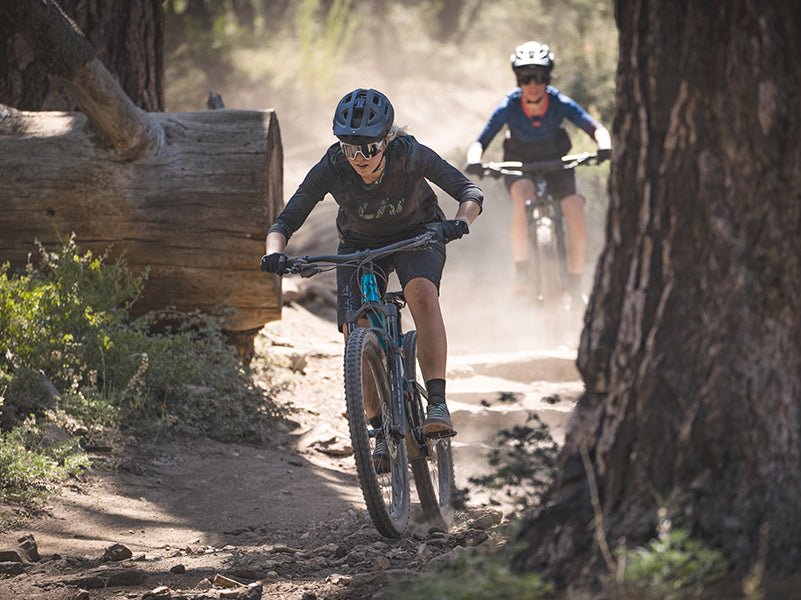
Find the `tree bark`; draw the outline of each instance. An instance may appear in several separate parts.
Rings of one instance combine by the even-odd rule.
[[[136,107],[103,65],[96,57],[95,51],[83,35],[52,0],[1,0],[0,5],[0,17],[6,18],[28,43],[37,57],[45,63],[51,73],[61,79],[65,88],[88,119],[93,130],[105,144],[119,153],[119,158],[131,159],[148,152],[155,152],[161,141],[161,130],[154,126],[147,113]]]
[[[581,450],[585,447],[597,479],[604,538],[610,546],[643,544],[656,535],[656,509],[665,506],[673,524],[723,551],[739,574],[747,570],[758,558],[761,527],[768,527],[767,564],[777,571],[793,571],[801,558],[801,378],[801,243],[801,64],[797,59],[801,27],[801,8],[792,0],[665,3],[653,0],[616,0],[620,41],[613,157],[605,247],[600,258],[577,359],[587,390],[574,411],[561,455],[559,477],[540,509],[525,518],[517,539],[524,544],[512,562],[517,570],[546,572],[564,585],[588,569],[603,568],[592,524],[598,527]]]
[[[164,15],[161,0],[130,0],[114,1],[92,0],[59,0],[58,5],[79,30],[84,33],[97,58],[136,106],[149,112],[164,111],[163,62]],[[8,72],[8,77],[0,78],[0,103],[22,110],[51,110],[74,111],[79,108],[75,100],[64,87],[61,80],[48,66],[48,59],[36,56],[22,36],[9,27],[0,28],[0,72]],[[30,10],[26,3],[15,0],[0,0],[0,12],[14,8]],[[2,16],[0,22],[5,22],[7,16]],[[37,3],[39,11],[43,3]]]
[[[115,152],[94,144],[85,127],[85,117],[79,113],[44,112],[24,113],[0,106],[0,206],[0,262],[9,262],[15,271],[24,268],[29,254],[35,254],[34,239],[53,249],[73,232],[80,247],[101,255],[110,245],[113,257],[123,256],[134,273],[149,271],[142,299],[133,307],[134,316],[171,307],[187,312],[198,309],[211,314],[225,304],[239,312],[226,320],[226,330],[253,333],[268,322],[280,318],[281,294],[279,279],[258,271],[258,261],[263,254],[266,229],[282,208],[282,151],[279,126],[273,111],[216,110],[191,113],[152,113],[155,125],[164,132],[164,142],[158,153],[132,161],[120,161]]]

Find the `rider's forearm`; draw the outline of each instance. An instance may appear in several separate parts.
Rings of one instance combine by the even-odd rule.
[[[460,203],[459,207],[455,216],[455,219],[461,220],[465,222],[469,225],[473,223],[473,222],[481,212],[481,205],[471,200],[467,200]]]
[[[270,232],[266,238],[266,254],[279,253],[283,252],[287,244],[287,239],[282,233],[276,232]]]

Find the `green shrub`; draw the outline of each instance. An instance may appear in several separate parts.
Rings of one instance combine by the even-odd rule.
[[[538,600],[544,598],[553,591],[553,586],[545,581],[537,574],[514,574],[503,564],[500,556],[474,555],[465,552],[454,560],[444,563],[441,569],[425,572],[411,585],[406,584],[393,586],[389,591],[388,599],[393,600],[400,600],[408,598],[428,598],[440,600]]]
[[[47,429],[33,419],[29,420],[8,432],[0,434],[0,497],[5,501],[15,502],[30,507],[39,499],[49,496],[54,490],[56,485],[72,475],[76,475],[89,466],[89,459],[77,446],[74,442],[66,442],[45,446],[41,444]]]
[[[701,541],[692,538],[686,530],[672,528],[665,511],[661,508],[658,537],[646,545],[624,552],[625,566],[623,578],[626,585],[648,599],[661,600],[678,600],[697,597],[703,590],[705,586],[723,577],[728,569],[724,556],[719,551],[706,547]]]
[[[0,450],[0,477],[8,498],[27,499],[32,491],[40,492],[87,461],[75,444],[72,452],[38,449],[39,440],[23,431],[37,432],[57,418],[92,432],[130,428],[143,432],[172,431],[209,436],[221,440],[261,440],[269,427],[286,412],[277,406],[267,392],[256,385],[252,372],[241,363],[221,328],[222,316],[171,313],[173,325],[156,331],[154,315],[130,321],[130,308],[140,296],[145,278],[130,275],[122,258],[108,264],[108,252],[99,257],[80,252],[72,236],[52,253],[39,246],[39,264],[29,263],[23,273],[10,276],[8,264],[0,267],[0,371]],[[44,476],[49,469],[54,479]]]
[[[122,258],[109,265],[108,254],[95,258],[91,252],[81,254],[72,237],[53,253],[40,249],[40,265],[29,265],[24,275],[8,278],[6,265],[0,276],[0,323],[7,325],[8,335],[0,341],[0,370],[17,378],[30,371],[41,373],[59,390],[58,408],[93,424],[165,429],[209,435],[218,439],[256,439],[282,413],[266,394],[253,383],[252,373],[241,364],[221,328],[222,316],[172,313],[174,325],[154,332],[155,316],[149,316],[130,322],[130,308],[140,295],[145,277],[131,277]],[[16,407],[21,393],[10,399]]]

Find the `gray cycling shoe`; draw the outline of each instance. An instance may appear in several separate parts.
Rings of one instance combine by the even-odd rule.
[[[377,474],[384,474],[390,472],[391,468],[389,450],[386,441],[383,436],[379,434],[376,438],[376,444],[372,456],[374,468]]]
[[[450,415],[447,407],[444,402],[430,402],[428,405],[427,416],[423,424],[423,431],[424,435],[437,435],[437,434],[453,432],[454,430]]]

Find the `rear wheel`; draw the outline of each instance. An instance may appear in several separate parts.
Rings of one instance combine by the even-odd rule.
[[[376,528],[382,535],[392,538],[399,537],[405,532],[409,517],[410,491],[406,445],[404,439],[392,434],[392,401],[384,351],[377,335],[368,329],[357,328],[350,333],[346,342],[344,367],[346,406],[355,461],[360,484],[369,514]],[[389,457],[389,466],[377,474],[373,459],[377,440],[383,438],[386,443]],[[368,420],[368,415],[381,420],[381,427],[373,427]]]
[[[450,526],[453,516],[454,478],[454,469],[450,437],[440,438],[426,438],[422,433],[422,425],[424,418],[422,399],[424,388],[417,379],[416,331],[410,331],[405,334],[403,339],[406,386],[409,423],[407,435],[411,458],[410,462],[417,492],[425,517],[430,520],[438,520],[446,527]]]

